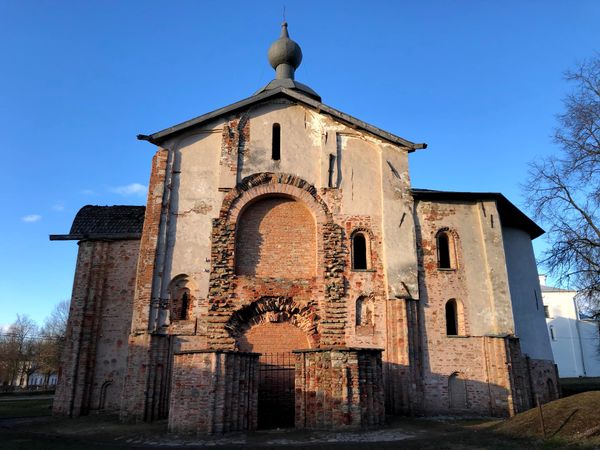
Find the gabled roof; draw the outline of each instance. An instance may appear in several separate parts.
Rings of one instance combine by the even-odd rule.
[[[278,87],[257,93],[253,96],[179,124],[149,135],[137,135],[138,139],[145,140],[157,145],[161,145],[165,141],[170,138],[225,115],[230,114],[271,99],[278,97],[285,97],[314,109],[319,112],[327,114],[351,127],[366,131],[384,140],[396,145],[407,148],[409,152],[427,148],[427,143],[414,143],[369,124],[324,104],[309,96],[299,91],[285,87]]]
[[[108,206],[100,206],[86,205],[79,210],[74,220],[68,235],[50,235],[50,240],[70,240],[93,239],[121,240],[134,239],[140,239],[144,222],[145,206],[130,206],[126,205]]]
[[[416,199],[435,200],[468,201],[473,202],[483,200],[492,200],[496,201],[501,220],[503,226],[518,228],[526,231],[533,240],[546,232],[540,227],[524,213],[512,203],[503,195],[499,193],[481,192],[460,192],[420,189],[412,188],[412,194]]]

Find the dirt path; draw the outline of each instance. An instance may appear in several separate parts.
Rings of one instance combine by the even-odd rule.
[[[72,450],[76,449],[91,450],[107,449],[116,450],[131,448],[170,449],[174,450],[195,448],[246,449],[292,448],[296,450],[309,449],[390,449],[394,448],[428,450],[518,449],[586,448],[577,445],[568,446],[563,443],[543,442],[533,439],[517,439],[495,434],[489,430],[489,425],[478,425],[473,422],[441,422],[403,418],[395,418],[386,426],[376,430],[348,431],[326,431],[270,430],[210,437],[196,437],[168,434],[165,422],[129,425],[119,423],[115,417],[90,416],[76,419],[45,417],[25,419],[0,419],[0,448],[8,450],[25,449],[29,450],[54,449]]]

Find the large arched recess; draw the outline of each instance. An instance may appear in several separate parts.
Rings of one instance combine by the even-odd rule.
[[[315,217],[304,203],[293,197],[274,194],[266,194],[248,203],[238,216],[236,227],[235,270],[237,275],[292,279],[311,278],[316,275],[317,236]]]
[[[279,173],[261,173],[247,177],[233,190],[226,195],[220,213],[220,220],[225,229],[235,229],[236,239],[235,273],[239,275],[284,278],[309,278],[315,276],[318,265],[317,256],[322,243],[319,237],[322,233],[322,226],[326,223],[331,222],[332,218],[327,206],[317,193],[316,188],[304,180],[294,175]],[[295,257],[298,263],[292,264]]]

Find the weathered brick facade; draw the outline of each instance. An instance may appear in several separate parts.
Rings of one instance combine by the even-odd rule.
[[[54,412],[76,417],[94,411],[116,412],[120,409],[127,354],[135,278],[135,273],[139,244],[137,240],[117,241],[80,241],[67,333],[67,337],[60,378],[54,402]]]
[[[341,348],[310,350],[296,352],[295,388],[296,394],[296,409],[295,424],[296,428],[321,429],[363,428],[385,424],[383,376],[380,350],[368,349]]]
[[[176,352],[173,359],[173,389],[170,401],[169,430],[176,432],[193,432],[199,434],[209,434],[256,429],[257,420],[258,354],[238,352],[205,350],[205,351]]]
[[[170,431],[208,433],[254,429],[258,426],[295,426],[301,428],[358,428],[381,425],[386,414],[461,414],[508,415],[559,395],[556,374],[546,341],[521,342],[516,324],[523,310],[543,321],[543,312],[531,311],[530,295],[540,294],[536,276],[522,275],[506,255],[518,247],[532,257],[531,242],[542,230],[499,194],[456,193],[411,189],[407,155],[425,145],[412,143],[321,104],[317,94],[289,81],[287,85],[265,88],[250,99],[144,138],[159,147],[152,164],[143,228],[132,234],[105,226],[103,235],[80,227],[65,238],[81,240],[69,324],[69,339],[54,412],[76,416],[100,409],[118,412],[122,420],[145,421],[168,418]]]

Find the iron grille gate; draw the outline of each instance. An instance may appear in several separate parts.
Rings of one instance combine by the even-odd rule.
[[[295,406],[295,359],[293,353],[264,353],[260,355],[259,374],[258,403],[258,428],[281,428],[294,426]]]

